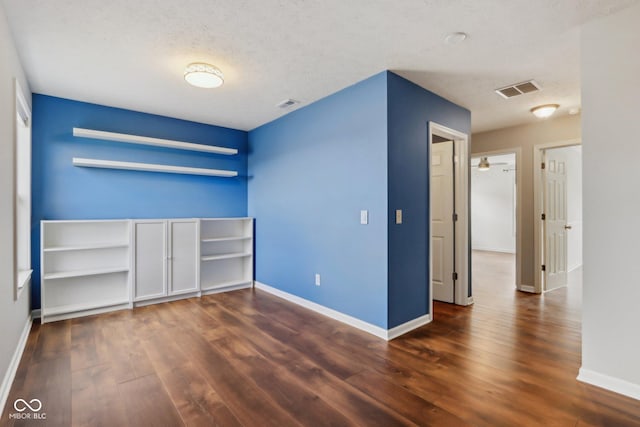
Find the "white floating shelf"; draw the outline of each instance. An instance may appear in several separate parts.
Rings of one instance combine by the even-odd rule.
[[[252,239],[251,238],[250,236],[241,236],[239,237],[232,237],[212,238],[205,238],[201,239],[201,242],[205,243],[214,242],[237,241]]]
[[[201,261],[209,261],[226,259],[239,258],[251,256],[251,253],[226,253],[228,254],[217,255],[205,256],[201,257]]]
[[[119,267],[117,268],[89,269],[85,270],[65,271],[64,272],[48,273],[43,276],[44,280],[58,279],[74,277],[80,277],[87,276],[108,274],[115,273],[128,272],[130,268],[126,267]]]
[[[102,168],[108,169],[131,170],[153,172],[158,172],[179,174],[200,175],[226,177],[236,177],[239,173],[235,171],[187,167],[167,165],[154,164],[94,159],[78,158],[73,158],[73,165],[81,167]]]
[[[184,150],[204,152],[228,155],[234,155],[238,153],[237,149],[199,144],[149,137],[119,133],[79,128],[73,128],[73,136],[80,137],[111,141],[134,144],[154,146]]]

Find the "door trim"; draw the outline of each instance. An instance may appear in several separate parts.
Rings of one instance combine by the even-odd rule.
[[[428,149],[429,181],[431,168],[432,154],[433,134],[454,140],[454,155],[456,159],[454,166],[454,173],[455,203],[458,219],[454,224],[455,236],[455,258],[454,267],[458,275],[458,279],[455,283],[454,288],[455,296],[454,303],[458,305],[469,305],[473,303],[473,297],[469,295],[470,286],[469,255],[470,244],[469,219],[470,206],[469,197],[469,170],[470,166],[469,159],[469,135],[431,121],[428,124]],[[431,209],[429,204],[428,214],[429,282],[429,299],[430,313],[433,314],[432,263],[432,246]],[[429,203],[431,203],[431,195],[429,190]]]
[[[510,154],[515,154],[516,178],[516,264],[515,285],[517,290],[531,292],[531,286],[524,285],[522,281],[522,193],[523,173],[522,168],[522,147],[513,147],[515,148],[478,152],[474,152],[470,154],[470,158]]]
[[[564,140],[534,145],[533,156],[534,206],[534,292],[539,294],[543,293],[543,274],[541,267],[543,263],[544,257],[542,241],[543,226],[541,218],[543,207],[542,192],[543,188],[542,179],[543,179],[541,165],[544,150],[549,149],[581,145],[581,138]]]

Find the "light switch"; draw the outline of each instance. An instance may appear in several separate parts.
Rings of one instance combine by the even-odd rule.
[[[360,224],[364,224],[364,225],[368,224],[368,210],[361,210],[360,213]]]
[[[402,211],[401,209],[397,209],[395,213],[396,213],[396,224],[402,224]]]

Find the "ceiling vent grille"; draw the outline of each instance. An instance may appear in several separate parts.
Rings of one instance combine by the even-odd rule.
[[[527,81],[511,85],[501,88],[495,90],[495,92],[501,96],[506,99],[525,94],[535,92],[541,90],[541,86],[533,80],[529,80],[531,81]]]
[[[299,101],[291,99],[286,99],[277,104],[276,107],[284,109],[289,108],[297,104],[299,104]]]

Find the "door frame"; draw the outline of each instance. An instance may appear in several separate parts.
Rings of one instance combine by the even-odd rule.
[[[515,159],[516,175],[515,179],[516,187],[516,198],[515,202],[516,206],[515,221],[516,234],[515,238],[516,242],[516,252],[515,256],[516,260],[515,281],[515,286],[517,290],[531,292],[531,287],[523,285],[522,278],[522,192],[523,175],[522,166],[522,150],[520,146],[512,148],[479,152],[474,152],[470,154],[470,158],[481,157],[487,157],[499,155],[511,154],[515,154]],[[472,208],[470,203],[470,210]]]
[[[432,254],[431,199],[430,185],[431,173],[433,134],[454,140],[454,188],[455,194],[454,201],[459,219],[454,222],[455,244],[455,253],[454,268],[458,275],[458,279],[454,284],[454,303],[458,305],[469,305],[473,303],[473,297],[469,295],[471,287],[470,267],[470,227],[469,216],[470,208],[469,189],[470,169],[469,156],[469,138],[467,134],[455,130],[431,121],[428,121],[428,150],[429,184],[428,188],[429,200],[428,218],[429,278],[429,301],[430,311],[433,317]]]
[[[539,144],[534,145],[533,156],[534,199],[534,292],[540,294],[544,292],[543,284],[544,276],[541,267],[544,260],[544,254],[543,235],[544,230],[541,217],[543,212],[543,177],[541,165],[544,151],[548,149],[559,148],[581,145],[581,137],[575,139],[571,139]]]

